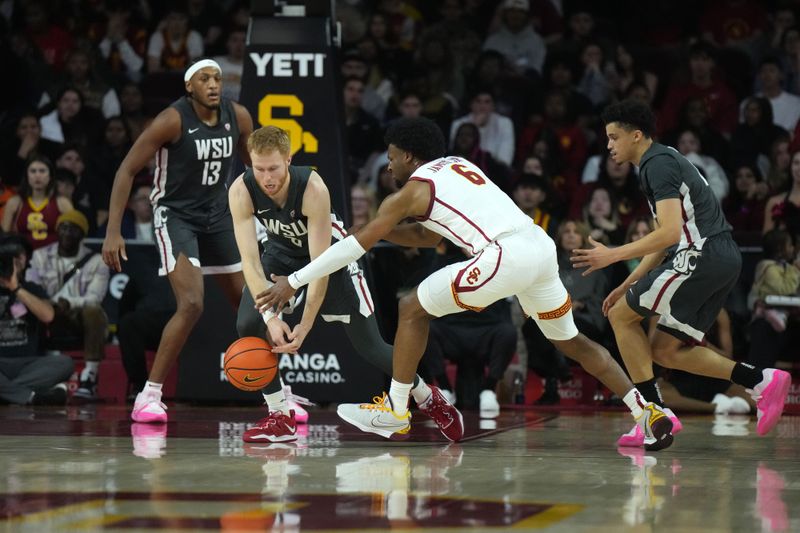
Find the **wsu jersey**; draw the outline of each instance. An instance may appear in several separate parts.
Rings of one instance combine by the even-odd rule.
[[[180,113],[182,134],[177,142],[161,147],[156,154],[156,166],[151,200],[153,204],[166,206],[180,216],[211,225],[228,213],[226,181],[230,171],[233,154],[239,140],[239,129],[232,101],[222,97],[219,109],[219,122],[214,126],[208,126],[197,117],[188,97],[182,97],[171,105]]]
[[[460,157],[444,157],[424,164],[415,171],[410,179],[429,183],[431,190],[431,200],[426,215],[417,219],[424,227],[441,235],[460,247],[468,249],[474,255],[503,234],[509,234],[532,225],[532,220],[516,206],[512,199],[483,174],[476,165]]]
[[[248,169],[243,176],[243,181],[249,192],[254,208],[254,214],[266,230],[269,242],[267,249],[273,253],[277,252],[296,258],[302,258],[309,261],[308,234],[308,219],[302,212],[303,197],[312,171],[312,167],[301,167],[289,165],[289,171],[290,177],[289,190],[286,202],[283,208],[278,207],[260,188],[256,182],[252,169]],[[332,208],[331,212],[332,232],[332,243],[345,237],[344,226]]]

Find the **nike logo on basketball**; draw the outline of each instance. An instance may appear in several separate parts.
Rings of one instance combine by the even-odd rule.
[[[251,383],[261,380],[259,379],[263,379],[260,377],[254,378],[250,378],[250,376],[248,373],[243,379],[244,382],[247,383]]]
[[[199,130],[199,126],[198,128],[190,129],[188,131],[189,134],[193,134],[195,132]]]

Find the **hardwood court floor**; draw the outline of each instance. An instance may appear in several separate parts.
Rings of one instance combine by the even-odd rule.
[[[341,422],[332,411],[314,411],[297,444],[243,444],[241,434],[249,422],[261,415],[260,408],[207,408],[176,405],[170,408],[170,422],[166,428],[130,424],[127,408],[92,406],[59,409],[0,407],[0,531],[314,531],[391,530],[480,531],[636,531],[719,532],[800,531],[800,417],[785,417],[770,437],[757,438],[753,420],[724,417],[683,417],[685,428],[671,449],[655,453],[615,448],[616,436],[630,427],[629,415],[620,412],[589,414],[508,409],[496,420],[480,421],[476,413],[465,413],[467,436],[462,443],[448,444],[422,415],[415,417],[410,442],[394,443],[362,433]]]

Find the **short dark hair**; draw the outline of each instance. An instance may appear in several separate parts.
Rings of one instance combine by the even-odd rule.
[[[784,252],[787,240],[790,238],[790,234],[786,231],[781,229],[775,228],[764,234],[762,242],[764,257],[768,259],[779,259]]]
[[[445,153],[445,141],[441,129],[432,121],[423,117],[416,118],[400,118],[390,125],[385,135],[384,140],[387,145],[392,144],[401,150],[408,151],[414,156],[425,162],[443,157]]]
[[[640,102],[629,99],[608,105],[602,112],[601,117],[604,124],[617,123],[622,127],[627,130],[639,129],[648,138],[652,137],[655,131],[655,116],[649,106]]]

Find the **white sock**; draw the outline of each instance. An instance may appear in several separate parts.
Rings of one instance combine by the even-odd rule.
[[[150,392],[157,393],[161,396],[163,384],[150,381],[147,381],[143,390],[143,392]]]
[[[389,394],[395,414],[402,416],[408,412],[408,404],[410,392],[413,385],[413,383],[404,384],[392,379]]]
[[[269,394],[262,393],[270,412],[279,411],[288,416],[290,412],[289,406],[285,394],[282,389],[277,392]]]
[[[640,392],[636,388],[632,388],[623,398],[623,401],[629,408],[634,419],[638,420],[643,414],[643,407],[646,403],[646,402]]]
[[[92,378],[96,378],[99,368],[99,361],[86,361],[80,377],[81,380],[86,380],[91,377]]]
[[[417,385],[411,389],[411,395],[414,399],[417,405],[420,406],[426,402],[430,398],[432,391],[430,387],[420,378]]]

